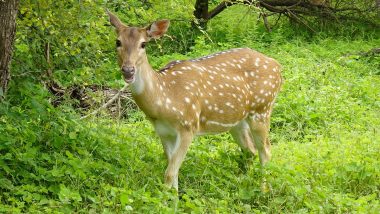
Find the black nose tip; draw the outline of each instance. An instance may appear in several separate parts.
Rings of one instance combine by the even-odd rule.
[[[135,67],[123,66],[122,69],[123,72],[126,73],[130,74],[134,74],[135,70]]]

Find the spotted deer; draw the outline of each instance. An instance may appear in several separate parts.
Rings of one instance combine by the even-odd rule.
[[[281,67],[277,61],[249,48],[237,48],[190,60],[173,61],[157,73],[148,62],[145,46],[152,39],[157,39],[166,33],[169,26],[169,20],[162,20],[154,22],[147,27],[141,28],[128,26],[122,23],[117,16],[108,11],[110,22],[115,28],[117,33],[117,38],[116,42],[119,65],[125,81],[129,84],[134,100],[154,126],[156,132],[160,138],[168,161],[168,165],[165,174],[165,184],[178,190],[178,172],[194,136],[198,135],[219,133],[229,131],[242,150],[254,156],[258,152],[261,166],[268,162],[271,156],[268,136],[271,114],[276,96],[282,84]]]

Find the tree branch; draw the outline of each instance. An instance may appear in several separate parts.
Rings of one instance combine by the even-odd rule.
[[[309,29],[314,32],[311,27],[306,24],[306,18],[300,18],[300,15],[312,16],[326,19],[327,18],[332,18],[337,21],[341,18],[347,19],[347,16],[352,17],[355,21],[355,17],[351,14],[347,15],[347,12],[352,12],[361,17],[374,9],[371,5],[366,8],[360,8],[346,4],[340,6],[338,1],[334,6],[330,5],[329,1],[317,0],[227,0],[223,1],[213,8],[212,10],[208,11],[208,7],[209,0],[197,0],[195,6],[196,10],[194,14],[197,19],[201,24],[201,26],[205,27],[208,21],[216,16],[230,6],[238,4],[253,5],[257,7],[262,8],[276,14],[284,14],[296,20],[304,25]],[[266,28],[269,30],[269,23],[266,16],[262,16]],[[373,24],[379,26],[374,21]]]
[[[84,119],[92,115],[94,115],[98,113],[102,110],[108,107],[109,106],[118,99],[123,92],[128,88],[128,84],[126,84],[123,88],[119,90],[117,94],[113,97],[106,103],[104,104],[100,107],[94,111],[89,114],[82,117],[79,119]]]
[[[236,3],[233,3],[237,1],[223,1],[212,10],[208,13],[207,18],[207,20],[211,19],[217,15],[225,9],[230,6]]]

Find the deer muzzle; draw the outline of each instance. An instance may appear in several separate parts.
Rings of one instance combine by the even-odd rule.
[[[124,79],[127,83],[132,83],[134,81],[135,77],[135,67],[131,66],[123,66],[121,70],[122,70],[122,72]]]

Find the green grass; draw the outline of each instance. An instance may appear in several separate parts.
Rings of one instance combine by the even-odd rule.
[[[277,213],[281,212],[298,213],[379,213],[380,209],[380,84],[378,57],[345,56],[345,54],[368,50],[380,42],[375,39],[368,40],[320,39],[310,42],[295,39],[290,42],[278,44],[258,44],[253,41],[247,45],[278,59],[284,68],[285,84],[278,98],[273,115],[271,134],[273,159],[266,168],[266,173],[262,174],[257,159],[248,165],[246,171],[238,147],[228,134],[200,137],[195,139],[180,171],[180,188],[186,192],[178,202],[177,213],[189,212],[198,213]],[[21,84],[18,89],[27,97],[18,106],[2,105],[1,112],[8,112],[0,117],[1,146],[0,172],[0,212],[13,213],[25,212],[38,213],[69,213],[73,212],[88,213],[164,213],[174,211],[175,193],[164,188],[162,184],[166,163],[160,143],[151,126],[141,113],[136,113],[127,120],[113,120],[101,117],[80,121],[70,108],[63,106],[56,108],[36,97],[46,97],[46,90],[37,87],[33,90]],[[260,186],[264,177],[272,189],[268,192],[262,192]],[[211,47],[184,57],[213,52]],[[153,58],[154,63],[160,64],[160,58]]]

